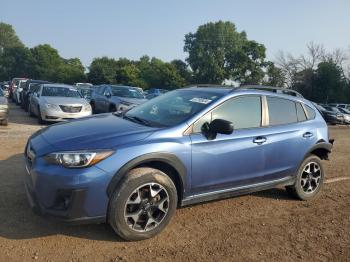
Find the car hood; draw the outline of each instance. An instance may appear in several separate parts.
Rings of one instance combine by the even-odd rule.
[[[149,100],[146,99],[144,98],[139,99],[141,98],[133,98],[119,97],[116,96],[112,97],[112,99],[114,102],[124,101],[131,104],[138,105],[139,105]]]
[[[158,129],[156,128],[140,125],[112,114],[101,114],[99,115],[73,120],[68,122],[56,124],[48,127],[40,131],[32,137],[31,142],[36,147],[36,140],[46,140],[46,145],[41,147],[43,148],[34,148],[41,155],[49,153],[48,151],[58,150],[63,151],[102,149],[114,149],[121,145],[139,141],[144,139]],[[49,144],[54,148],[48,149],[47,144]]]
[[[69,105],[80,104],[82,105],[87,103],[84,98],[66,97],[42,97],[42,102],[50,104],[63,105]]]
[[[4,105],[8,104],[7,98],[1,96],[0,99],[0,104],[2,105]]]

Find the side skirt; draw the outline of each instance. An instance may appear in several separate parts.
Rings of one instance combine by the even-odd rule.
[[[216,191],[208,192],[190,196],[183,199],[180,206],[184,206],[215,200],[229,198],[235,196],[247,194],[255,192],[269,189],[273,188],[277,186],[285,186],[294,184],[296,178],[292,176],[276,180],[265,182],[249,185],[231,188]]]

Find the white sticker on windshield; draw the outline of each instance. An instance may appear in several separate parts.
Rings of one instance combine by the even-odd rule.
[[[203,98],[199,98],[195,97],[196,98],[193,98],[189,101],[197,103],[206,104],[210,103],[212,100]]]

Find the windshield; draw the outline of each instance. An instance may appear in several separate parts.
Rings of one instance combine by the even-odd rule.
[[[128,98],[133,98],[144,99],[144,95],[137,89],[136,88],[124,87],[119,87],[113,86],[111,87],[112,93],[112,95],[115,96],[123,97]]]
[[[41,85],[38,83],[33,83],[29,84],[29,89],[28,87],[29,91],[33,91],[34,90],[39,86]]]
[[[184,122],[210,104],[222,96],[221,94],[206,91],[190,90],[174,90],[176,91],[169,92],[161,96],[155,98],[128,111],[125,115],[128,118],[137,118],[158,126],[174,126]]]
[[[92,89],[81,89],[79,90],[82,96],[86,98],[91,98],[92,93]]]
[[[343,113],[348,114],[350,114],[350,111],[346,109],[342,108],[339,108],[337,109]]]
[[[76,89],[72,88],[65,87],[49,86],[44,86],[42,92],[41,96],[59,97],[72,97],[81,98],[81,96],[79,92]]]

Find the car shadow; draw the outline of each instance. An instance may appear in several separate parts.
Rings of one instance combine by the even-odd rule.
[[[26,173],[24,166],[23,154],[16,154],[4,160],[0,160],[0,177],[1,181],[0,186],[0,236],[9,239],[30,239],[53,235],[64,235],[87,239],[105,241],[122,241],[107,224],[79,225],[68,225],[60,222],[54,221],[38,216],[33,213],[27,200],[24,187],[23,178]]]
[[[288,193],[285,189],[286,188],[274,188],[268,190],[256,192],[251,194],[252,195],[257,197],[268,198],[278,200],[296,201],[296,198],[295,198]]]
[[[11,124],[17,124],[31,126],[40,126],[36,117],[31,117],[28,112],[25,112],[24,109],[21,108],[21,106],[17,105],[13,102],[9,100],[9,126],[11,126]]]

